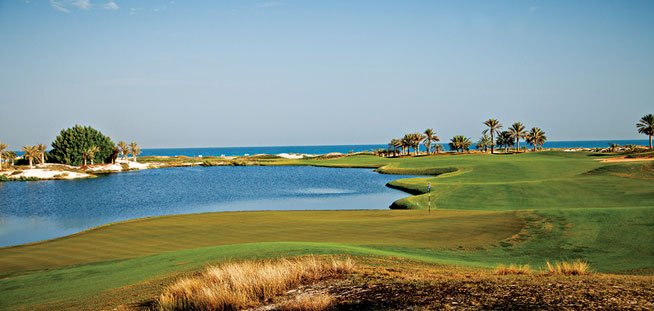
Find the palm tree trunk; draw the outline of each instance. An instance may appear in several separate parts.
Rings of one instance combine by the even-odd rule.
[[[28,155],[29,165],[31,170],[33,167],[33,157],[29,157]]]
[[[516,138],[516,153],[519,153],[519,138]]]
[[[649,149],[652,149],[652,135],[649,135]]]
[[[495,143],[493,131],[491,131],[491,154],[495,153],[494,152],[494,141]]]

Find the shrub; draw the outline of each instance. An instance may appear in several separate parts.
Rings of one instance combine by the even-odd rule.
[[[545,274],[552,275],[583,275],[591,273],[590,266],[588,263],[578,259],[570,263],[563,261],[552,264],[548,261],[546,263],[546,269]]]
[[[495,274],[500,275],[508,275],[512,274],[516,275],[527,274],[531,272],[530,269],[530,265],[527,264],[523,265],[518,265],[510,264],[508,267],[501,264],[495,269]]]
[[[114,144],[109,137],[105,136],[99,131],[89,126],[84,127],[76,124],[74,127],[62,130],[53,143],[51,144],[53,148],[48,155],[57,162],[70,165],[81,165],[83,162],[83,152],[94,146],[98,146],[98,150],[93,157],[95,163],[103,163],[107,160],[110,160],[113,153]]]

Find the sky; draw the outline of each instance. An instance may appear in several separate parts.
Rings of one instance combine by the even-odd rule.
[[[406,133],[433,128],[444,141],[457,134],[477,140],[488,118],[498,118],[506,128],[515,121],[545,130],[549,140],[645,139],[634,126],[644,114],[654,113],[654,1],[355,1],[278,1],[0,0],[0,140],[13,147],[52,142],[60,130],[78,124],[92,126],[115,140],[135,141],[145,148],[354,144],[385,143]]]

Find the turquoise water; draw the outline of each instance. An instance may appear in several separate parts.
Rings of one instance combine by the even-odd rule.
[[[400,177],[378,174],[369,169],[356,169],[305,167],[277,167],[247,166],[243,167],[204,167],[166,168],[118,173],[92,179],[60,181],[16,182],[0,183],[0,246],[13,245],[59,237],[107,223],[143,217],[173,214],[224,211],[276,210],[376,209],[385,209],[394,201],[408,194],[385,187],[386,183]]]
[[[389,145],[381,144],[372,144],[368,145],[332,145],[310,146],[280,146],[258,147],[221,147],[199,148],[173,148],[143,149],[141,156],[148,156],[152,155],[165,156],[174,156],[178,155],[189,156],[219,156],[223,155],[228,156],[238,156],[260,154],[296,153],[313,154],[324,154],[332,152],[346,153],[351,152],[371,151],[377,149],[386,149]],[[544,148],[572,148],[576,147],[587,148],[599,148],[608,147],[608,143],[616,143],[620,145],[634,144],[641,145],[649,145],[648,140],[606,140],[584,141],[549,141],[545,143]],[[443,144],[445,150],[449,150],[447,143]],[[525,142],[521,142],[521,146],[528,146]],[[420,150],[425,151],[425,147],[421,145]]]

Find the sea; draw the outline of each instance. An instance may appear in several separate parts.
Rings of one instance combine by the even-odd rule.
[[[191,157],[204,156],[239,156],[261,154],[297,153],[302,154],[325,154],[333,152],[345,153],[371,151],[378,149],[388,149],[388,144],[364,144],[360,145],[315,145],[293,146],[264,146],[242,147],[216,147],[194,148],[155,148],[143,149],[140,156],[187,156]],[[640,145],[648,145],[650,141],[646,140],[602,140],[580,141],[549,141],[544,144],[543,148],[601,148],[608,147],[610,143],[615,143],[621,145],[627,145],[631,144]],[[449,150],[447,143],[440,143],[444,146],[444,150]],[[425,147],[421,145],[420,149],[425,152]],[[529,146],[525,143],[521,142],[521,146]]]

